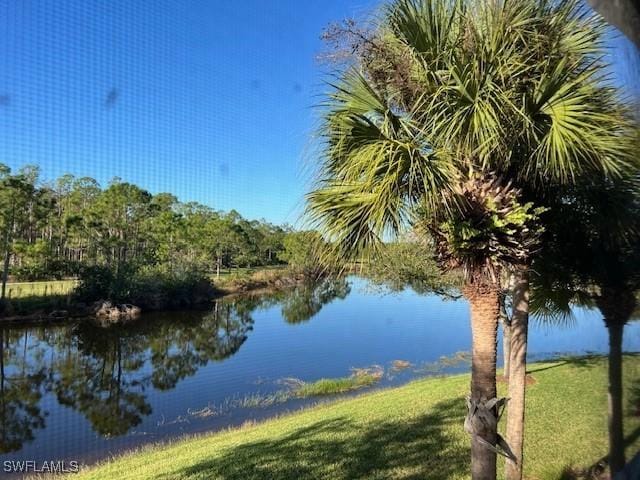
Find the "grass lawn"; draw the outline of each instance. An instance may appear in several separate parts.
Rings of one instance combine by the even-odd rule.
[[[7,284],[7,298],[12,299],[17,299],[31,297],[44,297],[54,295],[65,295],[71,292],[78,284],[77,280],[52,280],[48,281],[26,282],[12,282]]]
[[[45,281],[25,282],[9,282],[7,285],[7,298],[14,299],[18,299],[30,297],[44,297],[54,295],[65,295],[71,292],[78,284],[78,280],[49,280]],[[219,282],[223,283],[239,279],[251,278],[251,276],[283,270],[283,266],[269,266],[265,267],[222,269]],[[216,275],[212,273],[211,279],[216,282]]]
[[[462,421],[466,412],[464,399],[469,383],[468,374],[449,377],[419,380],[398,388],[383,390],[319,406],[262,423],[220,433],[188,438],[169,445],[148,447],[84,471],[75,479],[293,479],[469,479],[469,439],[462,429]],[[606,400],[606,361],[601,357],[534,364],[529,368],[536,382],[528,387],[525,473],[528,480],[559,479],[565,466],[587,467],[602,458],[607,452]],[[624,363],[627,398],[626,434],[629,441],[628,454],[640,449],[640,418],[630,414],[637,411],[638,397],[632,399],[640,384],[640,356],[627,355]]]
[[[286,265],[271,265],[269,266],[265,266],[249,268],[244,267],[240,268],[229,268],[221,269],[219,279],[215,273],[211,273],[209,276],[214,283],[221,283],[221,284],[235,280],[242,279],[248,279],[254,276],[259,276],[262,274],[268,274],[286,270]]]
[[[66,295],[72,291],[78,284],[78,280],[49,280],[45,281],[25,282],[9,282],[7,285],[7,298],[12,299],[20,299],[27,298],[44,297],[56,295]],[[216,279],[216,275],[212,274],[211,279],[215,282],[221,285],[237,280],[246,279],[263,274],[275,273],[284,269],[282,266],[267,266],[267,267],[222,269],[220,279]]]
[[[209,276],[214,285],[222,292],[229,294],[239,293],[253,290],[257,290],[271,287],[279,280],[285,279],[291,276],[292,272],[287,266],[271,266],[259,267],[250,269],[246,268],[226,270],[221,271],[221,275],[218,279],[214,273]]]

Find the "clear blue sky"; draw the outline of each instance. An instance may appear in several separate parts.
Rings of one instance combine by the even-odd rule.
[[[0,0],[0,162],[15,168],[30,163],[39,165],[48,180],[68,172],[81,176],[92,176],[105,185],[115,175],[155,192],[168,191],[185,201],[198,201],[223,210],[234,208],[248,218],[263,218],[278,223],[297,221],[308,179],[304,164],[310,162],[309,147],[316,120],[313,107],[322,91],[323,67],[315,58],[322,48],[320,34],[329,22],[366,15],[380,2],[373,0]],[[624,63],[632,56],[619,55],[618,61]]]
[[[0,161],[14,168],[29,163],[38,164],[48,179],[67,172],[80,176],[92,176],[105,185],[115,175],[155,192],[168,191],[186,201],[195,200],[223,210],[235,208],[248,218],[265,218],[276,223],[297,221],[308,176],[303,167],[316,121],[313,108],[322,89],[323,65],[315,59],[322,47],[320,36],[328,22],[368,13],[374,1],[302,0],[0,0]]]

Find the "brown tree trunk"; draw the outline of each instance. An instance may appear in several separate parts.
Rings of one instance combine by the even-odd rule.
[[[622,344],[624,323],[616,322],[606,322],[609,336],[609,352],[608,379],[609,383],[608,388],[608,420],[609,442],[610,451],[609,454],[609,464],[612,476],[616,473],[622,470],[625,464],[625,451],[623,426],[622,375]]]
[[[503,347],[503,375],[506,382],[509,380],[510,364],[511,331],[510,326],[510,319],[506,312],[505,297],[504,292],[500,297],[500,322],[502,327],[503,337],[502,345]]]
[[[470,304],[472,339],[472,355],[471,402],[485,402],[496,397],[497,392],[496,387],[497,332],[500,309],[499,289],[497,284],[469,284],[464,289],[464,293]],[[478,435],[472,435],[471,452],[471,471],[473,480],[496,480],[496,453],[487,444],[496,445],[497,429],[495,425],[486,429]]]
[[[8,244],[8,240],[5,244],[5,249],[3,261],[2,276],[1,283],[0,300],[5,299],[6,295],[6,288],[8,280],[9,263],[10,257],[10,252]]]
[[[529,273],[527,268],[520,268],[514,274],[515,282],[513,292],[513,310],[510,329],[510,366],[508,384],[508,394],[509,400],[507,411],[506,440],[517,461],[507,459],[505,473],[507,480],[521,480],[523,475],[523,456],[525,412],[526,368],[527,341],[529,309]]]
[[[4,237],[4,253],[1,284],[0,299],[5,299],[6,295],[6,288],[8,280],[8,275],[10,263],[11,251],[11,231],[14,227],[14,212],[12,212],[11,222],[5,226],[6,229]]]

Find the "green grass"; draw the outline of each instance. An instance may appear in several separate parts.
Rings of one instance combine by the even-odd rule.
[[[11,282],[7,284],[7,298],[12,299],[18,299],[30,297],[44,297],[54,295],[68,295],[78,284],[78,280],[48,280],[46,281],[22,282]],[[269,272],[283,269],[283,266],[273,266],[250,268],[242,268],[222,269],[219,281],[222,283],[229,281],[240,279],[249,278],[261,272]],[[211,279],[216,281],[216,275],[212,274]]]
[[[268,266],[249,269],[233,269],[228,273],[221,272],[220,278],[216,278],[215,273],[210,277],[215,287],[226,293],[235,293],[271,287],[280,280],[288,278],[292,275],[292,270],[285,266]]]
[[[323,378],[311,383],[303,382],[293,390],[293,396],[300,398],[331,395],[342,393],[373,385],[379,381],[382,377],[382,371],[366,369],[356,371],[353,375],[348,377],[332,378]]]
[[[462,423],[465,412],[464,398],[469,386],[469,375],[419,380],[398,388],[388,389],[330,403],[261,423],[219,433],[187,438],[169,445],[148,447],[82,472],[77,479],[324,479],[398,479],[421,478],[454,480],[469,478],[469,437],[463,432]],[[528,387],[527,400],[526,451],[525,473],[528,480],[558,479],[566,466],[586,467],[601,459],[607,452],[606,417],[606,361],[599,357],[530,365],[536,383]],[[640,380],[640,356],[625,356],[625,379],[630,399]],[[625,421],[629,455],[640,447],[640,418],[628,415]],[[628,411],[633,409],[626,398]]]
[[[294,398],[305,398],[334,395],[355,390],[375,384],[383,377],[384,371],[381,367],[376,366],[368,368],[356,369],[350,377],[330,378],[324,378],[317,381],[308,383],[293,377],[280,379],[279,383],[285,386],[286,388],[268,394],[256,393],[248,394],[241,397],[229,397],[219,404],[210,404],[201,410],[189,410],[188,414],[195,417],[204,417],[225,414],[239,408],[263,408],[284,403]]]
[[[79,283],[75,280],[52,280],[50,281],[26,282],[16,282],[8,283],[6,289],[6,296],[10,299],[18,299],[32,297],[43,297],[55,295],[68,295]]]
[[[34,299],[43,297],[69,295],[78,284],[78,280],[54,280],[27,282],[11,282],[7,284],[6,291],[7,298],[12,300],[25,299]],[[279,270],[283,270],[284,266],[271,266],[251,268],[234,268],[221,270],[220,279],[216,279],[216,274],[211,275],[211,279],[216,283],[222,285],[238,280],[249,279],[255,276],[274,274]]]
[[[235,276],[240,277],[250,276],[258,272],[276,270],[280,270],[287,267],[284,264],[282,265],[272,265],[248,268],[248,267],[229,268],[225,268],[221,269],[220,274],[221,278],[227,277],[231,277]],[[215,272],[211,274],[211,278],[215,280],[216,276]]]

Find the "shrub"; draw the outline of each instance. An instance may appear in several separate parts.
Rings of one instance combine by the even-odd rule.
[[[107,300],[117,303],[132,303],[146,309],[153,310],[167,308],[188,307],[204,303],[211,299],[214,293],[213,286],[204,273],[188,265],[184,265],[174,268],[169,268],[165,265],[127,265],[116,270],[107,266],[95,266],[84,268],[80,275],[80,284],[76,291],[77,298],[86,302],[101,300]]]

